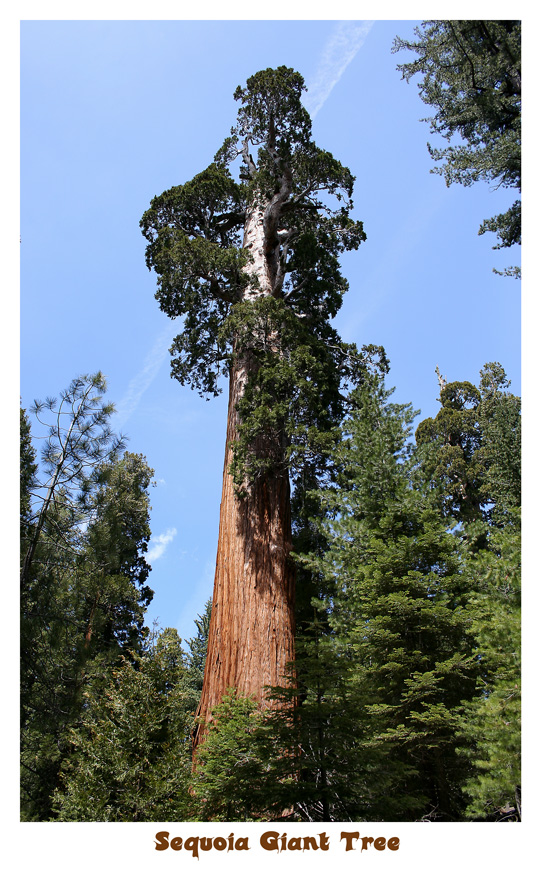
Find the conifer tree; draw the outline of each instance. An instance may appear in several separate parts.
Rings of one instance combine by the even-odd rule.
[[[193,807],[189,790],[191,771],[190,733],[193,721],[193,694],[186,679],[186,657],[176,630],[166,629],[152,639],[142,654],[134,653],[111,671],[97,672],[85,693],[85,708],[80,723],[71,729],[68,746],[54,800],[55,819],[63,821],[90,821],[129,822],[171,820],[189,821]]]
[[[485,466],[480,456],[480,450],[482,438],[479,420],[479,407],[481,395],[477,387],[468,381],[449,383],[440,375],[440,409],[435,417],[425,419],[418,425],[415,435],[417,446],[422,456],[423,475],[431,485],[434,497],[440,504],[442,513],[447,517],[453,517],[456,521],[465,522],[481,519],[485,517],[485,504],[483,492]]]
[[[85,497],[97,475],[100,465],[115,458],[124,446],[123,437],[117,438],[110,429],[109,420],[114,408],[101,400],[106,391],[106,383],[102,374],[84,375],[73,380],[67,390],[63,391],[58,402],[56,398],[48,398],[44,401],[35,401],[30,411],[48,434],[41,447],[41,466],[42,480],[34,482],[30,501],[32,520],[21,568],[21,586],[23,590],[30,585],[34,558],[42,534],[46,534],[49,541],[55,537],[54,525],[51,521],[52,515],[60,513],[63,517],[63,528],[58,536],[61,543],[64,539],[63,531],[69,522],[75,537],[77,526],[81,524]]]
[[[436,110],[434,116],[424,120],[430,122],[431,132],[442,135],[450,144],[443,150],[428,146],[431,156],[439,163],[432,170],[444,176],[447,186],[455,182],[468,186],[481,179],[495,184],[499,187],[520,189],[521,181],[521,22],[517,20],[430,20],[415,29],[415,40],[406,40],[396,37],[392,51],[408,50],[418,56],[413,60],[397,66],[407,82],[418,73],[423,77],[417,82],[421,99]],[[505,212],[484,221],[479,230],[480,235],[488,231],[496,233],[498,241],[494,248],[505,248],[521,242],[521,204],[518,198]],[[519,268],[508,268],[503,274],[515,276],[520,273]],[[458,134],[462,141],[455,141]]]
[[[45,441],[42,455],[45,478],[43,484],[38,470],[32,479],[29,500],[25,502],[25,524],[22,548],[21,629],[21,794],[22,816],[24,820],[46,820],[50,817],[52,796],[66,747],[69,728],[78,720],[82,705],[82,696],[97,664],[115,664],[128,649],[139,649],[147,631],[143,625],[144,611],[153,594],[145,584],[150,568],[143,557],[150,537],[148,490],[153,473],[142,456],[126,453],[120,458],[115,456],[121,444],[112,434],[108,422],[113,407],[103,404],[96,392],[105,388],[102,377],[75,379],[56,408],[53,398],[33,408],[43,421],[43,410],[53,413],[49,436]]]
[[[479,389],[481,396],[479,419],[483,442],[480,454],[486,470],[483,494],[485,501],[490,504],[490,514],[491,522],[501,527],[510,522],[512,526],[517,519],[515,512],[521,507],[521,403],[520,398],[509,391],[510,383],[504,369],[499,362],[490,362],[481,369]]]
[[[465,742],[462,753],[468,757],[473,767],[464,787],[468,803],[465,813],[476,820],[522,820],[521,793],[521,561],[519,519],[516,511],[514,525],[509,519],[505,527],[492,528],[486,549],[472,552],[469,571],[475,586],[470,600],[471,628],[476,644],[475,652],[480,666],[477,695],[467,703],[462,726]]]
[[[203,685],[204,673],[207,651],[208,635],[212,605],[212,601],[210,597],[206,603],[204,612],[195,619],[197,634],[188,641],[188,655],[189,659],[188,670],[193,688],[198,691],[198,699],[194,706],[194,710],[198,703],[200,695]]]
[[[343,757],[341,781],[348,774],[357,799],[344,797],[345,807],[352,819],[414,820],[428,817],[447,820],[461,819],[463,808],[461,784],[468,771],[468,758],[455,752],[461,736],[462,700],[474,694],[476,673],[468,627],[467,598],[470,585],[464,575],[460,542],[447,528],[447,522],[418,483],[407,441],[414,413],[409,406],[391,404],[380,380],[353,392],[356,408],[344,425],[344,439],[339,450],[340,473],[337,486],[323,495],[328,514],[324,526],[330,547],[323,557],[304,560],[327,576],[330,591],[326,602],[337,654],[347,657],[348,706],[355,715],[357,730],[352,735],[348,755]]]
[[[197,752],[197,768],[193,782],[193,790],[198,806],[198,819],[206,821],[247,821],[272,820],[276,818],[272,796],[269,792],[268,771],[268,761],[262,746],[262,734],[263,714],[258,703],[251,697],[238,696],[230,689],[213,712],[213,720]]]
[[[195,178],[156,197],[140,223],[148,243],[146,264],[157,272],[159,306],[171,317],[185,319],[172,347],[172,376],[206,394],[217,394],[220,374],[229,377],[229,405],[216,574],[205,677],[200,712],[205,721],[229,688],[262,701],[265,686],[279,684],[294,653],[294,572],[289,556],[291,549],[290,478],[295,482],[307,461],[321,472],[343,411],[342,385],[349,379],[360,379],[371,359],[384,364],[383,351],[368,346],[361,354],[341,341],[330,321],[336,314],[347,286],[339,268],[339,253],[357,248],[365,238],[362,223],[351,218],[353,177],[333,156],[312,142],[310,117],[301,102],[303,78],[285,66],[257,73],[234,93],[240,104],[237,121],[211,165]]]
[[[420,452],[420,467],[430,486],[432,497],[445,515],[449,527],[459,524],[455,534],[463,542],[466,578],[469,582],[468,613],[478,670],[477,691],[467,702],[461,722],[463,738],[468,742],[460,751],[470,761],[470,773],[464,785],[468,803],[464,813],[478,819],[521,819],[520,782],[520,570],[521,434],[520,399],[509,391],[510,383],[500,362],[490,362],[481,369],[479,387],[467,382],[448,383],[440,377],[442,407],[435,418],[424,420],[417,429],[416,436]]]
[[[37,464],[35,451],[32,445],[31,436],[31,426],[25,410],[21,407],[20,412],[20,547],[22,553],[28,544],[31,529],[32,519],[31,509],[32,505],[32,490],[36,483]]]
[[[415,436],[424,476],[430,485],[435,500],[439,502],[444,514],[464,524],[482,520],[486,525],[503,525],[516,508],[520,508],[521,494],[521,436],[520,399],[508,391],[510,383],[500,362],[490,362],[481,369],[479,388],[468,381],[449,382],[438,373],[441,389],[439,399],[441,407],[435,417],[423,420],[417,428]]]

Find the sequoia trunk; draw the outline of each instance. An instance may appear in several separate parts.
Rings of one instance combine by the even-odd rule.
[[[294,658],[294,573],[289,558],[291,546],[291,523],[289,481],[286,471],[279,474],[270,473],[257,480],[246,495],[237,496],[229,469],[232,459],[232,443],[236,436],[236,402],[243,385],[243,374],[238,372],[231,375],[226,446],[215,579],[203,689],[198,714],[207,721],[213,708],[218,704],[229,688],[234,688],[239,695],[253,695],[259,702],[263,701],[266,686],[283,684],[286,665]],[[200,740],[201,733],[198,727],[194,740],[194,748]]]
[[[212,711],[229,689],[234,689],[238,695],[251,695],[264,706],[266,686],[284,685],[286,666],[294,657],[294,571],[289,556],[291,548],[291,517],[289,479],[286,465],[279,465],[265,472],[239,494],[230,471],[239,420],[237,405],[243,393],[250,367],[249,356],[240,351],[233,364],[230,376],[228,416],[216,568],[203,688],[198,714],[207,723]],[[273,279],[276,274],[275,253],[266,246],[262,208],[254,208],[246,222],[244,245],[253,255],[248,269],[257,275],[260,287],[254,291],[247,290],[246,297],[272,294]],[[204,730],[199,725],[194,735],[194,751],[203,736]]]

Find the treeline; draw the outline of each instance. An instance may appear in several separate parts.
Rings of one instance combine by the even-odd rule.
[[[30,412],[49,428],[38,466],[27,412],[21,411],[21,687],[22,819],[72,821],[308,820],[313,821],[520,820],[520,406],[499,363],[484,366],[478,384],[440,380],[440,408],[435,418],[422,420],[411,440],[415,413],[409,405],[394,404],[381,376],[368,376],[352,391],[349,408],[323,478],[311,476],[309,463],[296,483],[293,503],[297,601],[296,659],[287,683],[268,692],[270,709],[230,692],[215,712],[193,770],[191,738],[203,677],[210,606],[196,622],[197,633],[184,650],[176,630],[149,631],[143,620],[153,593],[145,583],[150,569],[144,557],[150,535],[148,491],[153,473],[142,456],[126,452],[107,424],[113,409],[102,401],[106,386],[100,374],[75,380],[59,401],[36,403]]]
[[[107,387],[101,373],[75,379],[59,398],[34,403],[30,411],[35,427],[33,436],[28,413],[21,409],[21,665],[21,812],[23,820],[48,820],[55,817],[55,796],[64,787],[65,772],[78,745],[73,734],[93,712],[96,701],[109,702],[108,686],[116,674],[143,667],[150,652],[161,652],[161,639],[156,641],[144,624],[145,610],[154,595],[146,583],[150,569],[144,557],[150,536],[148,491],[153,473],[142,456],[125,451],[123,439],[113,435],[109,423],[113,408],[102,400]],[[41,457],[38,463],[32,437],[41,438]],[[172,642],[176,635],[163,633],[163,641]],[[92,770],[91,760],[82,767]],[[102,738],[97,742],[105,753]],[[114,728],[108,737],[118,735]]]

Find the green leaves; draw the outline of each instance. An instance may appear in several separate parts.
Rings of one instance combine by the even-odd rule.
[[[263,717],[260,708],[254,700],[248,697],[237,697],[234,690],[230,690],[213,712],[213,718],[204,741],[197,749],[197,768],[194,778],[193,791],[199,804],[199,819],[207,821],[251,821],[264,819],[270,801],[265,791],[264,781],[266,769],[259,742]]]
[[[244,221],[245,195],[244,187],[234,182],[226,166],[213,163],[204,171],[196,175],[192,181],[176,186],[153,199],[150,206],[141,219],[140,226],[144,235],[151,244],[155,241],[161,228],[171,227],[191,237],[199,237],[224,245],[239,245],[238,228],[242,226]],[[147,264],[149,268],[153,266],[154,249],[150,246],[147,252]]]
[[[435,495],[440,494],[444,512],[463,522],[483,518],[502,519],[508,511],[520,504],[520,399],[506,391],[509,384],[502,366],[495,362],[485,365],[480,374],[481,378],[479,390],[468,382],[444,383],[440,394],[441,408],[434,419],[430,418],[422,421],[417,428],[416,437],[425,472],[428,476]]]
[[[55,795],[55,818],[62,821],[89,821],[128,822],[190,819],[192,805],[189,790],[191,764],[188,740],[192,722],[190,708],[192,701],[191,691],[185,681],[186,661],[176,630],[165,629],[143,655],[132,654],[131,660],[124,659],[111,678],[96,676],[85,694],[85,707],[80,724],[71,730],[69,751],[63,763],[60,784]]]
[[[251,481],[269,470],[287,469],[293,477],[297,476],[307,462],[324,470],[329,452],[336,442],[336,426],[345,410],[345,399],[341,394],[341,386],[350,381],[364,379],[371,369],[386,368],[382,349],[364,349],[360,351],[343,344],[326,320],[300,319],[282,299],[262,296],[254,300],[235,305],[222,330],[231,338],[235,338],[237,361],[248,363],[246,384],[237,408],[239,416],[238,433],[234,448],[233,476],[239,487],[247,476]]]
[[[359,801],[351,806],[356,818],[408,820],[419,819],[435,807],[443,820],[459,817],[457,778],[466,765],[453,753],[460,727],[461,699],[474,689],[475,671],[468,634],[466,609],[469,584],[464,577],[460,543],[446,528],[446,523],[421,490],[414,489],[414,468],[407,442],[414,413],[409,406],[391,404],[381,381],[375,378],[353,392],[354,406],[343,426],[343,438],[334,459],[338,469],[338,485],[320,496],[326,516],[320,524],[329,548],[320,556],[299,558],[327,580],[327,596],[323,599],[331,632],[330,645],[341,663],[350,716],[355,725],[355,748],[345,760],[352,780],[359,789]],[[387,788],[385,803],[381,801],[380,782]]]
[[[476,549],[479,539],[478,524],[466,528],[467,540],[470,551],[469,564],[472,582],[475,588],[470,600],[471,610],[471,630],[475,640],[475,655],[480,667],[477,695],[466,704],[461,730],[465,741],[462,751],[471,761],[473,768],[464,786],[468,799],[467,816],[495,820],[521,820],[520,775],[521,739],[521,561],[520,512],[516,509],[490,529],[484,549]]]
[[[302,91],[306,90],[302,76],[290,68],[282,66],[276,69],[263,70],[249,78],[244,89],[239,86],[236,90],[234,96],[241,104],[236,128],[232,128],[232,134],[242,140],[246,139],[254,145],[262,145],[266,147],[267,161],[288,160],[297,149],[302,149],[309,141],[311,130],[311,122],[309,114],[300,101]]]
[[[147,632],[143,625],[145,609],[153,595],[145,582],[150,569],[144,557],[150,535],[148,490],[153,473],[142,456],[128,453],[118,458],[122,442],[113,435],[108,424],[113,405],[104,404],[100,394],[106,387],[100,374],[74,380],[57,405],[53,398],[32,408],[42,424],[50,422],[49,436],[45,439],[40,472],[31,469],[31,456],[23,460],[26,481],[31,473],[32,500],[25,503],[21,600],[21,779],[22,817],[26,820],[47,820],[51,813],[51,798],[58,781],[58,771],[67,750],[69,730],[80,718],[84,691],[97,666],[116,664],[123,650],[140,648]]]
[[[481,179],[505,187],[520,188],[521,172],[521,22],[516,20],[496,21],[462,21],[424,21],[421,29],[415,28],[416,41],[408,42],[397,37],[393,46],[393,52],[405,49],[415,52],[418,59],[397,66],[407,81],[418,73],[423,76],[418,85],[421,99],[437,111],[429,120],[432,133],[440,134],[450,142],[457,133],[465,142],[438,149],[428,146],[431,156],[443,165],[432,170],[443,175],[448,185],[455,182],[468,186]],[[484,222],[479,233],[496,232],[499,241],[494,248],[504,248],[520,242],[520,202],[516,201],[508,211]]]
[[[336,409],[341,379],[353,370],[336,354],[341,342],[328,322],[339,310],[347,284],[340,272],[338,257],[345,250],[356,249],[365,238],[362,223],[351,218],[353,177],[330,153],[318,148],[311,139],[311,120],[300,99],[304,87],[302,77],[287,67],[258,72],[234,93],[240,104],[237,123],[211,166],[188,182],[155,197],[140,223],[147,242],[147,266],[158,274],[157,298],[162,309],[172,318],[183,317],[183,325],[172,346],[172,376],[206,395],[220,393],[220,380],[245,348],[253,353],[258,344],[262,323],[272,317],[275,330],[281,333],[272,350],[267,346],[264,370],[254,377],[260,395],[277,407],[269,412],[271,429],[281,421],[291,434],[300,426],[290,419],[296,405],[303,363],[314,389],[311,394],[323,393]],[[254,413],[253,394],[243,408],[243,417],[251,410],[252,422],[246,422],[241,442],[251,433],[261,435],[265,427],[263,404]],[[240,233],[258,214],[257,247],[263,247],[264,268]],[[268,287],[267,274],[272,278],[272,302],[253,301]],[[239,181],[234,181],[228,165],[234,166],[239,157],[243,165]],[[304,430],[314,438],[321,424],[316,417]],[[297,364],[292,367],[296,346],[300,350]],[[284,395],[287,385],[295,387]],[[284,410],[277,399],[284,398]],[[271,316],[261,313],[267,307]]]

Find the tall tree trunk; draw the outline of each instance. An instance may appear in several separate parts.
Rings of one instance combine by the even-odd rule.
[[[286,666],[294,657],[294,570],[289,557],[291,546],[291,522],[290,489],[287,468],[282,465],[267,472],[246,487],[241,496],[236,490],[230,470],[233,454],[232,446],[237,437],[239,417],[237,406],[244,390],[250,367],[249,353],[240,349],[231,369],[227,430],[215,580],[203,688],[197,715],[207,722],[213,709],[231,687],[240,695],[251,695],[264,705],[265,687],[283,684]],[[258,276],[259,289],[247,291],[246,296],[272,294],[277,265],[277,249],[269,243],[264,229],[263,210],[256,207],[249,214],[245,228],[244,246],[252,252],[253,260],[247,269]],[[194,736],[194,752],[205,730],[198,726]]]

